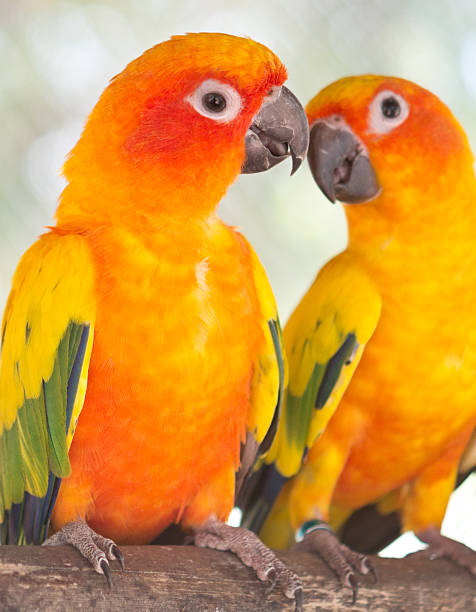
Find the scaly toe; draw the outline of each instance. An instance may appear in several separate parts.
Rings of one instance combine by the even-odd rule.
[[[296,609],[300,610],[303,606],[299,602],[302,598],[302,585],[297,575],[286,567],[284,563],[267,547],[261,541],[255,534],[246,529],[227,525],[215,519],[210,518],[205,525],[196,531],[194,541],[197,546],[206,547],[233,552],[243,563],[254,570],[259,580],[271,582],[270,592],[277,582],[286,596],[296,602]],[[301,595],[297,594],[300,590]]]
[[[285,567],[283,571],[278,576],[278,580],[285,594],[288,599],[296,599],[296,593],[300,590],[302,594],[302,585],[300,580],[298,576],[292,571]]]
[[[121,566],[122,571],[125,567],[123,555],[120,550],[112,539],[106,538],[97,533],[93,531],[91,534],[92,539],[98,548],[106,553],[108,559],[112,561],[117,559]]]
[[[105,576],[110,589],[112,588],[112,578],[108,560],[118,559],[122,569],[124,569],[124,559],[122,554],[113,540],[104,537],[94,531],[83,520],[78,520],[67,524],[59,531],[50,538],[44,542],[44,545],[52,545],[69,544],[76,548],[82,555],[92,566],[96,572]]]
[[[366,556],[356,552],[341,543],[337,537],[328,526],[327,524],[318,522],[318,527],[315,526],[304,535],[303,540],[296,546],[309,552],[313,552],[319,555],[329,568],[335,572],[342,586],[352,589],[352,605],[356,601],[358,593],[358,587],[356,571],[363,575],[371,574],[374,582],[376,582],[376,574],[374,569]]]
[[[351,549],[345,545],[340,544],[340,551],[343,557],[348,564],[362,575],[366,575],[371,573],[376,580],[376,574],[374,569],[368,558],[364,555],[356,552]]]
[[[431,559],[435,559],[444,557],[450,560],[458,566],[464,568],[469,571],[472,575],[476,575],[476,551],[467,546],[462,543],[442,535],[436,527],[431,526],[415,534],[420,540],[428,544],[428,549],[414,554],[420,556],[425,556]]]

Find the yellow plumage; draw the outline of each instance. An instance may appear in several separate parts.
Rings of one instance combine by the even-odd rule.
[[[12,283],[12,290],[5,310],[2,327],[3,342],[1,356],[0,381],[0,432],[10,428],[24,399],[38,397],[42,381],[51,377],[58,345],[69,323],[76,322],[94,324],[95,303],[94,298],[94,271],[89,250],[82,237],[74,235],[47,234],[32,246],[21,259]]]

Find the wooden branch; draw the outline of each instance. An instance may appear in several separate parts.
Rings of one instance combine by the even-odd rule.
[[[109,593],[104,577],[94,572],[75,550],[69,547],[28,547],[0,546],[0,607],[1,611],[34,610],[69,610],[193,612],[273,612],[290,611],[294,608],[276,587],[271,595],[266,596],[266,587],[256,579],[253,572],[241,564],[232,554],[186,546],[122,546],[127,569],[122,573],[115,562],[111,562],[114,587]],[[443,560],[432,561],[421,559],[373,559],[379,578],[378,584],[374,586],[368,578],[361,578],[357,605],[350,607],[350,590],[340,588],[334,575],[315,556],[305,553],[289,552],[279,556],[302,577],[304,589],[304,611],[368,611],[378,612],[463,611],[476,610],[475,581],[470,575]]]

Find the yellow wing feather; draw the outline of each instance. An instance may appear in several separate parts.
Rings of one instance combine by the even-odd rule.
[[[358,265],[345,253],[341,253],[322,268],[315,281],[290,318],[284,330],[284,344],[289,363],[289,385],[283,415],[273,447],[267,458],[267,462],[274,462],[279,472],[289,478],[299,470],[305,450],[310,447],[326,427],[350,381],[362,355],[365,345],[370,338],[377,325],[381,308],[381,298],[374,284]]]
[[[38,397],[43,380],[49,380],[52,374],[56,352],[60,341],[70,321],[94,323],[95,308],[93,288],[94,278],[94,269],[88,247],[84,239],[75,235],[61,236],[54,234],[45,234],[22,257],[13,279],[12,288],[5,311],[2,324],[2,347],[0,361],[0,436],[4,428],[9,429],[25,399]]]

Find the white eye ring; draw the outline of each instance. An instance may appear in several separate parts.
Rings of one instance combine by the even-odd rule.
[[[186,97],[185,101],[189,103],[199,114],[220,123],[227,123],[235,118],[238,114],[242,107],[242,100],[240,95],[232,86],[214,79],[208,79],[200,84],[194,92]],[[212,110],[205,105],[205,98],[208,94],[216,94],[224,99],[225,103],[223,109]]]
[[[387,134],[406,120],[409,114],[409,108],[407,103],[402,96],[390,90],[385,90],[380,92],[372,101],[369,108],[368,131],[375,134]],[[384,103],[387,102],[387,116],[385,113]],[[392,117],[392,111],[399,111]]]

